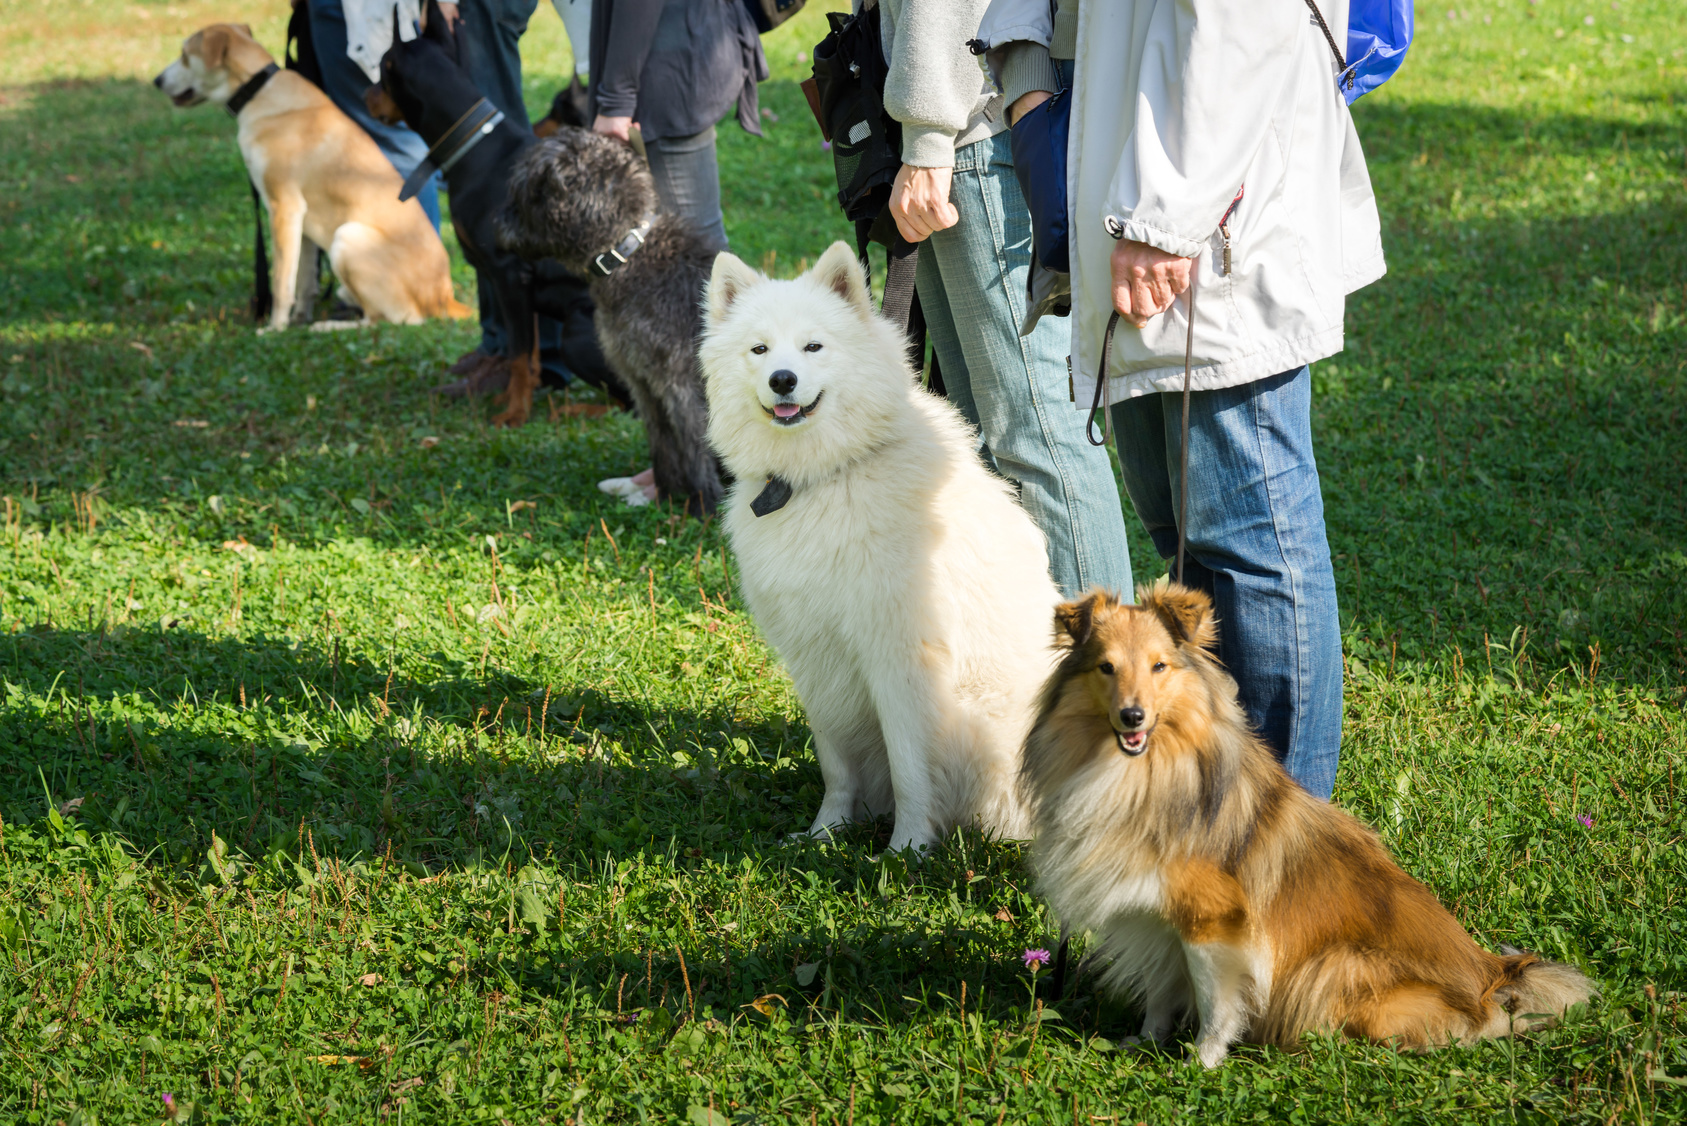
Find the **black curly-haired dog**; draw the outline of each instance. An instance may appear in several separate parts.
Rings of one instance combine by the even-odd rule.
[[[646,429],[658,493],[695,514],[713,511],[722,495],[720,466],[706,440],[707,406],[697,355],[703,293],[716,253],[678,216],[659,213],[653,181],[644,160],[623,144],[580,128],[565,126],[519,155],[509,176],[507,201],[496,220],[503,246],[527,258],[551,257],[590,280],[598,338],[610,367],[629,388]]]
[[[533,134],[502,118],[460,66],[458,42],[432,0],[421,36],[404,43],[395,25],[392,45],[381,63],[381,81],[366,92],[365,103],[374,116],[389,123],[405,122],[430,145],[428,168],[442,166],[450,194],[451,220],[464,254],[490,286],[509,352],[505,407],[493,423],[518,427],[527,421],[541,377],[535,350],[535,313],[562,324],[561,354],[571,371],[624,404],[630,395],[605,362],[593,328],[594,311],[586,280],[554,261],[528,260],[496,244],[494,214],[503,201],[508,170],[520,152],[538,142]],[[569,110],[563,91],[553,110]]]

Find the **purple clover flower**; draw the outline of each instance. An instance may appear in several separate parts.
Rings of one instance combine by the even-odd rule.
[[[1026,949],[1022,955],[1025,966],[1034,973],[1040,968],[1049,964],[1050,960],[1050,952],[1045,949]]]
[[[1576,818],[1585,828],[1592,828],[1594,824],[1594,819],[1588,815],[1582,814],[1578,814]]]

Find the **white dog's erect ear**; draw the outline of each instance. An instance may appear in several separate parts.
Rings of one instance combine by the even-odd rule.
[[[857,308],[864,315],[870,316],[873,312],[871,297],[860,261],[854,249],[845,242],[840,240],[833,243],[818,260],[811,272],[815,280],[833,291]]]
[[[705,311],[707,320],[711,323],[717,322],[725,316],[734,302],[746,291],[764,280],[760,274],[730,252],[720,252],[714,261],[706,293]]]

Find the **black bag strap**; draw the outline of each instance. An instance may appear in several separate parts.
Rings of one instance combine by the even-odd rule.
[[[249,181],[254,211],[254,289],[249,308],[254,321],[261,324],[268,318],[273,310],[274,300],[264,234],[264,212],[258,189]]]
[[[298,3],[292,10],[286,33],[286,45],[283,52],[285,69],[294,71],[320,88],[323,86],[323,76],[315,50],[311,32],[308,3]]]

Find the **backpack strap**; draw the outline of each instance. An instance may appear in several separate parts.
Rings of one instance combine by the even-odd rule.
[[[1326,40],[1335,58],[1339,72],[1345,76],[1347,86],[1351,89],[1355,80],[1355,75],[1349,68],[1346,60],[1319,8],[1314,0],[1305,0]]]
[[[264,235],[264,211],[257,186],[249,181],[253,204],[255,233],[253,262],[254,282],[254,291],[249,303],[249,313],[259,325],[268,319],[273,309],[273,293]]]

